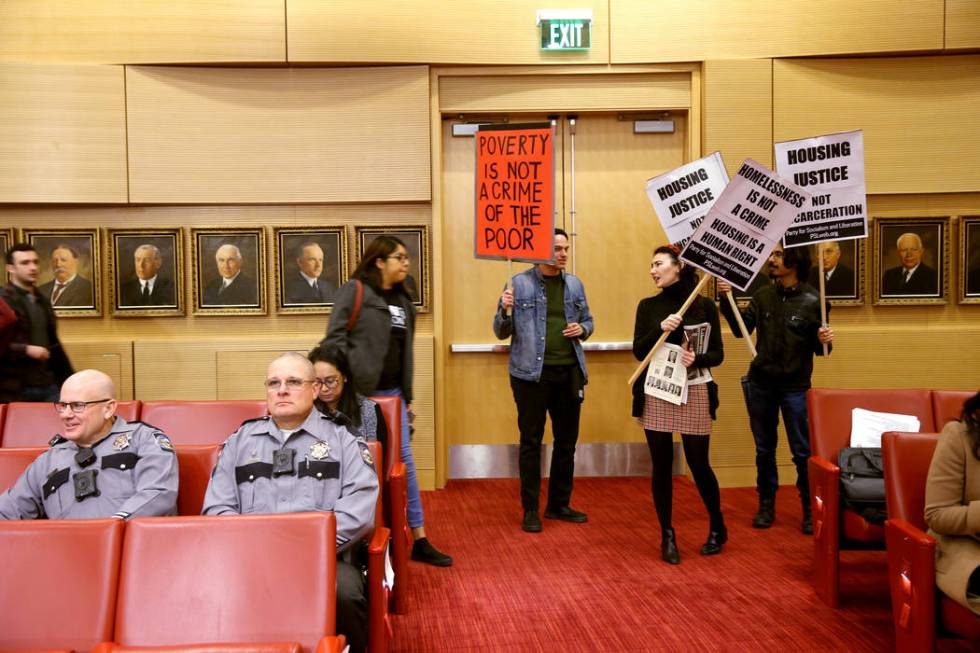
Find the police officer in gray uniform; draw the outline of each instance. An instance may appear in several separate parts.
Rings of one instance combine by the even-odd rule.
[[[284,513],[307,511],[333,511],[336,517],[337,573],[337,630],[346,636],[352,652],[365,650],[367,643],[367,604],[362,573],[349,562],[349,550],[373,530],[379,483],[367,444],[313,408],[320,388],[311,363],[298,353],[287,353],[274,359],[269,366],[266,380],[268,416],[247,421],[226,441],[206,492],[203,515]]]
[[[60,401],[54,403],[63,424],[63,434],[55,436],[50,442],[51,448],[36,459],[9,490],[0,496],[0,519],[74,519],[176,515],[178,467],[173,447],[166,435],[154,427],[138,422],[130,423],[115,415],[116,405],[114,384],[108,376],[96,370],[84,370],[69,377],[61,388]]]

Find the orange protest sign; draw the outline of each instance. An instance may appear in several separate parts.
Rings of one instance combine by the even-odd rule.
[[[547,262],[553,259],[554,154],[554,139],[551,123],[517,125],[481,125],[476,135],[476,181],[475,254],[477,258],[508,259],[536,262]]]

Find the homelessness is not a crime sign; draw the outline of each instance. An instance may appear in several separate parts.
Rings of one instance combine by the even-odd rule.
[[[476,133],[475,254],[476,258],[508,259],[532,262],[547,262],[553,260],[554,188],[554,137],[551,123],[505,125],[481,125]]]
[[[847,132],[779,143],[775,144],[776,163],[779,174],[807,190],[811,196],[810,201],[801,208],[794,222],[784,234],[784,245],[790,246],[867,237],[867,211],[864,166],[863,130]]]
[[[709,210],[707,215],[681,254],[681,259],[729,283],[740,290],[746,290],[787,228],[810,198],[806,191],[784,179],[751,159],[746,159],[735,176]]]
[[[669,242],[683,247],[696,230],[713,203],[719,197],[729,180],[720,152],[715,152],[707,156],[679,167],[669,172],[650,179],[646,184],[647,195],[660,221]]]

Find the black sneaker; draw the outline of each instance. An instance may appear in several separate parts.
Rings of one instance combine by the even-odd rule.
[[[412,560],[440,567],[447,567],[453,565],[453,558],[439,551],[432,546],[426,538],[420,538],[414,542],[411,555]]]
[[[753,516],[752,523],[752,528],[770,528],[774,521],[775,516],[774,511],[774,499],[760,499],[758,512]]]
[[[582,512],[574,510],[567,506],[560,508],[547,508],[544,513],[545,519],[554,519],[574,523],[584,523],[588,521],[587,515]]]
[[[540,519],[536,510],[525,510],[521,526],[523,531],[533,533],[537,533],[542,531],[542,524]]]

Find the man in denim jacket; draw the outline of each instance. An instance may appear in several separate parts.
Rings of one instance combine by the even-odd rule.
[[[593,333],[594,327],[582,283],[577,277],[564,272],[569,256],[569,237],[562,229],[555,229],[554,260],[550,263],[537,265],[513,277],[512,288],[505,288],[499,300],[493,326],[494,332],[499,339],[511,337],[509,369],[512,390],[517,408],[520,437],[519,463],[523,512],[522,530],[540,533],[542,526],[538,515],[540,487],[540,455],[546,415],[552,418],[554,445],[545,518],[581,523],[588,521],[586,515],[569,507],[573,481],[574,457],[587,372],[581,343]]]

